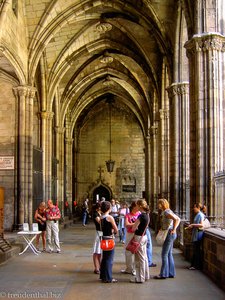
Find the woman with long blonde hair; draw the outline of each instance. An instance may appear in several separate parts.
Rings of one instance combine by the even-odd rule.
[[[40,236],[42,237],[43,251],[44,253],[46,250],[46,211],[46,206],[45,202],[42,201],[39,205],[35,212],[34,218],[38,224],[38,230],[42,232],[41,233],[37,235],[36,240],[36,247],[38,251],[39,249],[39,244]]]
[[[177,235],[176,230],[180,222],[180,218],[176,215],[173,212],[170,208],[169,202],[165,199],[159,199],[158,202],[158,207],[160,211],[161,209],[161,229],[164,230],[168,229],[168,233],[162,247],[162,254],[161,252],[162,260],[162,264],[160,272],[160,274],[156,276],[154,276],[154,279],[159,279],[174,278],[176,274],[175,273],[175,268],[173,256],[172,251],[174,242],[177,237]]]

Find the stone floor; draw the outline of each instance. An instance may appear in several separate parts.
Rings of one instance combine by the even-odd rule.
[[[117,243],[113,268],[114,278],[118,279],[118,283],[110,283],[112,284],[101,283],[98,279],[99,276],[93,273],[92,252],[92,245],[94,237],[94,226],[91,224],[84,228],[79,224],[75,224],[69,228],[60,230],[60,238],[62,250],[61,254],[52,253],[54,254],[42,253],[36,257],[30,250],[21,255],[14,256],[0,265],[0,300],[14,298],[21,299],[54,299],[77,300],[98,300],[102,299],[113,300],[131,300],[136,299],[145,300],[149,299],[166,300],[175,299],[190,300],[194,299],[203,300],[225,300],[225,293],[215,285],[212,281],[199,271],[190,271],[185,268],[189,265],[184,259],[178,249],[174,249],[174,256],[176,265],[177,275],[176,279],[158,280],[151,279],[143,284],[134,284],[129,282],[130,275],[121,274],[120,271],[124,266],[124,252],[122,244]],[[158,267],[150,269],[150,275],[158,275],[161,262],[160,255],[160,247],[156,246],[154,236],[153,239],[153,258]],[[22,238],[17,237],[18,241]]]

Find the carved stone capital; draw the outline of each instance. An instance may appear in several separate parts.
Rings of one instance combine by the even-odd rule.
[[[187,56],[189,57],[197,53],[197,52],[214,50],[218,51],[225,52],[225,38],[224,36],[219,34],[220,33],[205,33],[207,34],[198,35],[194,35],[192,39],[185,44],[185,48],[187,49]]]
[[[54,115],[54,113],[53,112],[43,111],[39,113],[41,114],[40,115],[41,119],[50,120],[52,120]]]
[[[169,98],[172,98],[177,95],[187,95],[189,92],[189,83],[187,82],[184,82],[180,83],[174,83],[169,87],[166,89],[168,93]]]
[[[161,109],[159,110],[160,118],[161,120],[165,120],[169,118],[169,110],[167,109]]]
[[[29,92],[29,96],[32,100],[35,96],[35,92],[36,94],[37,89],[33,87],[30,87]]]
[[[156,136],[158,133],[158,126],[157,125],[153,125],[152,127],[151,125],[151,135]]]
[[[73,138],[67,138],[66,137],[65,142],[67,145],[72,145],[74,140]]]
[[[61,127],[56,126],[54,129],[57,134],[64,134],[65,132],[65,128],[64,127],[60,128]]]
[[[27,86],[17,86],[19,87],[14,87],[13,90],[15,97],[20,97],[18,98],[26,97],[29,89],[28,88]]]

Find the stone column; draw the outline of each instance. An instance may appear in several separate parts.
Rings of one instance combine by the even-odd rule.
[[[18,180],[18,184],[17,188],[18,190],[18,194],[17,192],[18,197],[17,201],[18,203],[17,207],[18,211],[18,223],[21,224],[28,221],[27,216],[25,204],[26,200],[25,198],[26,192],[26,172],[25,174],[26,166],[26,160],[25,162],[26,157],[25,144],[26,122],[26,103],[27,87],[23,86],[20,86],[13,89],[15,97],[17,98],[18,104],[18,121],[19,125],[18,130],[18,168],[17,172]]]
[[[65,144],[65,162],[66,168],[65,181],[66,179],[65,188],[65,195],[66,199],[63,199],[67,201],[67,205],[69,205],[69,207],[67,207],[67,212],[65,213],[68,213],[72,211],[72,152],[73,140],[70,135],[71,127],[71,113],[68,109],[67,115],[66,113],[65,126],[66,133]]]
[[[27,152],[28,178],[28,222],[31,224],[33,221],[33,100],[35,95],[36,89],[31,87],[30,86],[27,96],[27,104],[26,102],[27,108],[28,117],[27,120]]]
[[[151,207],[151,210],[153,210],[153,208],[151,205],[150,201],[151,185],[151,156],[150,141],[150,137],[148,134],[145,139],[145,184],[146,196],[146,200]]]
[[[169,176],[168,172],[169,172],[168,168],[169,152],[169,146],[168,148],[169,142],[169,138],[168,140],[169,132],[169,122],[168,124],[169,118],[169,113],[168,109],[161,109],[159,110],[160,118],[160,143],[160,160],[159,158],[160,166],[159,176],[160,184],[160,191],[161,197],[163,197],[169,200],[169,193],[168,195],[169,188],[168,183],[169,185]]]
[[[225,70],[225,54],[225,37],[217,33],[206,33],[193,36],[191,40],[186,43],[187,54],[189,59],[190,71],[190,159],[191,163],[190,174],[190,194],[192,202],[197,201],[205,202],[209,209],[209,213],[214,220],[216,207],[215,198],[215,188],[214,177],[216,173],[222,172],[225,168],[225,153],[224,138],[225,134],[224,111],[224,90],[225,82],[224,78]]]
[[[158,173],[158,145],[157,141],[158,135],[158,125],[155,125],[151,127],[151,148],[152,152],[151,159],[154,163],[151,164],[151,168],[152,180],[151,179],[152,185],[152,193],[151,191],[153,198],[153,210],[156,211],[158,210],[157,205],[158,195],[160,191],[160,185]]]
[[[33,87],[25,86],[20,86],[13,89],[18,102],[18,124],[19,122],[18,131],[18,188],[18,205],[16,206],[18,211],[14,213],[16,214],[18,213],[17,221],[20,225],[25,222],[29,222],[31,224],[33,221],[33,209],[32,211],[33,203],[33,138],[32,140],[33,132],[33,99],[36,91]]]
[[[189,145],[190,147],[189,138],[189,83],[185,82],[181,83],[173,83],[167,90],[169,95],[170,101],[170,172],[171,176],[170,181],[170,191],[171,201],[173,204],[176,212],[185,220],[187,216],[187,212],[189,212]]]
[[[73,139],[71,138],[66,138],[65,141],[66,163],[66,167],[67,165],[66,172],[66,199],[69,205],[70,211],[72,211],[72,165],[72,153]]]
[[[57,198],[61,211],[63,217],[64,215],[64,207],[62,204],[64,200],[64,140],[65,128],[63,127],[57,127],[55,128],[56,134],[56,154],[57,158],[59,161],[57,173],[58,178],[57,189]]]
[[[54,114],[55,113],[44,111],[42,111],[40,115],[41,115],[42,125],[42,135],[41,133],[42,139],[43,159],[43,199],[47,200],[52,198],[51,197],[51,184],[52,164],[52,121]]]

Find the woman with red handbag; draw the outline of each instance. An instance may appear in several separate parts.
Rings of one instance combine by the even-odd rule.
[[[133,226],[132,225],[132,230],[134,233],[134,237],[135,241],[140,242],[140,246],[135,254],[136,278],[130,280],[130,282],[135,283],[144,283],[145,281],[149,279],[149,271],[147,253],[146,247],[147,245],[147,239],[146,230],[148,226],[149,222],[149,207],[144,199],[142,199],[137,201],[137,205],[138,209],[141,213],[138,217]]]
[[[118,233],[118,229],[114,219],[113,216],[109,215],[109,214],[111,210],[111,203],[107,201],[105,201],[101,203],[101,213],[102,211],[101,220],[101,227],[103,234],[102,239],[104,240],[110,239],[110,240],[114,238],[114,234]],[[107,250],[101,249],[103,250],[101,263],[100,270],[100,279],[105,283],[116,283],[117,281],[116,279],[112,278],[112,272],[114,253],[114,248],[111,250]]]
[[[130,212],[125,216],[126,236],[125,247],[125,256],[126,268],[121,270],[121,273],[128,274],[132,274],[134,277],[136,274],[134,257],[134,254],[127,250],[126,249],[127,246],[131,239],[133,238],[134,234],[132,230],[133,223],[137,220],[138,216],[142,213],[139,211],[139,207],[137,205],[137,201],[135,200],[133,201],[132,201],[129,210],[130,208]]]

